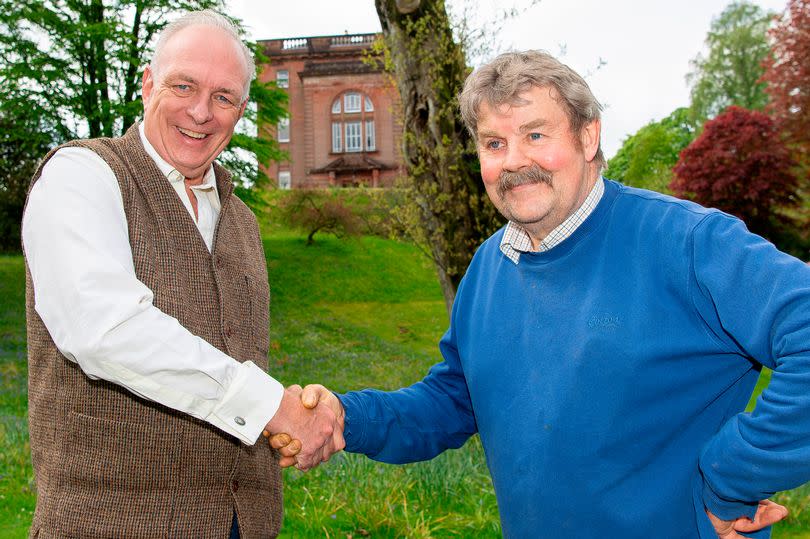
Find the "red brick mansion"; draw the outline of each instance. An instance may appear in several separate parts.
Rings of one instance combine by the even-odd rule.
[[[282,188],[290,188],[365,185],[375,187],[390,186],[403,172],[400,155],[401,127],[398,119],[400,107],[398,95],[389,76],[363,58],[378,34],[345,35],[266,40],[260,42],[271,62],[260,71],[263,81],[275,80],[279,87],[287,88],[289,118],[281,121],[274,131],[282,149],[288,152],[290,161],[270,164],[265,172]]]

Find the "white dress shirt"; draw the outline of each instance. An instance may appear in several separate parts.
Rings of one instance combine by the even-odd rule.
[[[24,249],[32,277],[37,310],[59,351],[82,368],[89,378],[110,380],[145,398],[199,418],[251,445],[279,407],[284,386],[251,362],[240,363],[183,327],[177,320],[153,306],[153,292],[136,278],[121,192],[113,171],[96,153],[84,148],[62,148],[48,161],[31,192],[23,218],[22,231]],[[197,198],[199,219],[195,220],[210,251],[220,207],[212,166],[201,185],[192,187]],[[192,205],[184,187],[184,178],[158,155],[144,135],[142,124],[140,135],[145,148],[174,187],[193,219]]]

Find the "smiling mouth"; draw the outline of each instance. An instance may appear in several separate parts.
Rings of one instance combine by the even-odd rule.
[[[183,128],[177,127],[178,131],[187,136],[198,140],[206,138],[208,135],[204,133],[200,133],[188,130]]]

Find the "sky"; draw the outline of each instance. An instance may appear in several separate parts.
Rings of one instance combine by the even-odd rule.
[[[690,69],[690,61],[704,49],[704,41],[712,20],[731,2],[724,0],[645,0],[541,0],[531,5],[531,1],[455,0],[447,0],[451,11],[461,12],[465,6],[473,6],[478,20],[473,22],[483,27],[496,15],[498,7],[516,6],[523,9],[521,14],[511,20],[492,38],[493,55],[507,50],[542,49],[549,51],[585,77],[596,97],[604,106],[602,122],[602,145],[607,158],[612,157],[621,146],[623,140],[651,121],[664,118],[677,108],[689,105],[689,89],[685,78]],[[253,39],[265,39],[379,32],[381,28],[372,0],[228,0],[229,15],[241,18]],[[755,0],[754,3],[767,10],[781,13],[788,0]]]

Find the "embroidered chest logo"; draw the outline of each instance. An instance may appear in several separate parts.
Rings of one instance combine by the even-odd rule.
[[[621,320],[619,316],[603,314],[604,315],[595,315],[590,317],[588,321],[588,327],[592,329],[600,328],[609,329],[615,329],[621,327]]]

